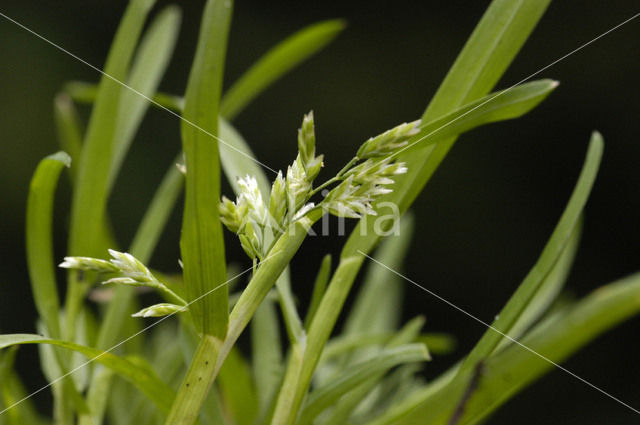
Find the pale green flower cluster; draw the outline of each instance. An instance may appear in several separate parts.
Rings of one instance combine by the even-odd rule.
[[[110,261],[88,257],[65,257],[63,262],[58,266],[63,268],[95,272],[101,274],[114,276],[103,281],[102,284],[117,284],[131,286],[146,286],[162,292],[170,299],[181,304],[160,303],[141,310],[132,316],[137,317],[157,317],[188,310],[187,302],[156,278],[144,264],[129,253],[125,253],[110,249],[109,254],[113,257]]]
[[[238,180],[240,193],[234,202],[223,196],[219,208],[221,221],[231,231],[237,234],[243,248],[251,259],[264,259],[272,244],[289,224],[301,217],[314,207],[314,203],[307,203],[312,193],[312,184],[323,166],[323,155],[316,156],[315,147],[315,133],[313,112],[304,116],[302,125],[298,132],[298,154],[294,162],[287,168],[286,179],[280,171],[272,185],[268,202],[264,201],[255,177],[247,176]]]
[[[289,224],[304,216],[310,211],[318,208],[340,217],[358,218],[367,214],[376,215],[372,202],[380,196],[392,192],[387,186],[394,183],[393,177],[407,172],[404,163],[394,162],[391,156],[407,144],[409,139],[419,131],[420,121],[402,124],[376,137],[369,139],[362,145],[357,154],[336,176],[314,189],[313,183],[323,166],[323,155],[316,156],[314,121],[313,113],[308,113],[304,118],[298,133],[298,154],[295,160],[287,169],[286,178],[280,171],[273,183],[268,201],[263,199],[255,177],[249,176],[239,179],[240,193],[234,202],[223,196],[219,208],[221,221],[229,230],[237,234],[243,248],[250,258],[263,260],[273,243]],[[322,189],[337,184],[319,204],[315,205],[310,199]]]

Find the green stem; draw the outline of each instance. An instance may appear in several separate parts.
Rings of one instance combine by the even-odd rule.
[[[202,403],[231,349],[280,275],[281,275],[304,240],[311,225],[320,218],[322,214],[311,214],[292,224],[276,242],[264,261],[260,263],[253,277],[235,305],[229,317],[229,326],[226,338],[223,342],[209,335],[205,335],[202,340],[176,398],[166,424],[193,424],[197,418]],[[216,356],[210,357],[214,352]],[[210,359],[216,360],[211,363]]]
[[[218,372],[226,357],[238,338],[253,316],[257,309],[295,254],[306,237],[308,230],[322,215],[320,211],[315,211],[300,219],[291,225],[276,242],[264,261],[260,264],[257,271],[240,297],[230,314],[228,332],[218,358],[216,369]]]
[[[309,197],[310,199],[314,195],[318,193],[323,189],[337,182],[341,181],[345,173],[349,171],[360,159],[356,156],[349,161],[334,177],[328,180],[310,192]]]
[[[352,285],[365,257],[358,255],[342,258],[334,274],[310,326],[299,375],[296,381],[284,382],[288,385],[296,385],[295,391],[283,385],[278,398],[273,419],[271,425],[294,425],[303,400],[310,385],[315,370],[325,345],[331,333],[348,295]],[[297,368],[290,359],[287,371]]]

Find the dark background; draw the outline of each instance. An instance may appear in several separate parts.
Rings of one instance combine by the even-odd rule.
[[[587,207],[582,245],[566,288],[580,297],[598,286],[638,270],[640,254],[640,198],[639,93],[636,82],[640,65],[640,18],[542,73],[539,78],[557,78],[562,84],[540,107],[521,119],[481,128],[461,138],[414,206],[418,226],[405,269],[408,276],[486,321],[493,317],[535,261],[562,210],[577,177],[592,129],[598,129],[605,137],[605,154],[599,177]],[[378,1],[366,2],[238,2],[235,9],[227,62],[226,85],[232,82],[269,47],[300,28],[324,18],[346,18],[350,26],[332,45],[269,89],[234,121],[261,160],[274,168],[283,168],[295,155],[295,133],[304,112],[315,110],[319,150],[326,154],[325,177],[337,171],[364,139],[401,122],[418,118],[489,2],[485,1]],[[33,332],[35,316],[24,259],[24,213],[29,179],[39,159],[57,150],[52,113],[52,99],[63,83],[71,78],[97,82],[96,72],[7,21],[0,18],[0,289],[0,333]],[[60,2],[2,0],[1,11],[91,63],[101,67],[126,1],[68,1]],[[532,36],[498,86],[506,88],[638,12],[635,1],[582,2],[565,0],[553,2]],[[559,370],[555,371],[515,398],[488,422],[494,424],[538,424],[542,423],[619,424],[639,423],[636,414]],[[109,205],[119,240],[126,246],[161,176],[179,148],[178,121],[162,111],[149,112]],[[571,371],[640,409],[640,370],[638,362],[640,319],[634,319],[597,340],[565,364]],[[456,355],[436,359],[427,369],[440,370],[458,358],[485,331],[479,324],[426,294],[408,285],[405,317],[423,314],[428,318],[427,330],[453,332],[460,340]],[[199,25],[200,0],[182,3],[185,12],[180,42],[161,89],[175,93],[183,93]],[[338,252],[341,238],[311,238],[297,257],[293,268],[297,291],[305,295],[305,269],[317,269],[322,253]],[[177,212],[151,264],[170,271],[176,263],[179,216]],[[69,198],[66,182],[59,189],[56,219],[57,256],[64,255]],[[24,349],[19,362],[31,388],[42,383],[42,377],[33,371],[36,350]],[[238,249],[229,248],[229,256],[245,261]]]

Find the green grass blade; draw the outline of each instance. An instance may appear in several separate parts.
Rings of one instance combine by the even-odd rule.
[[[126,79],[132,57],[148,12],[154,3],[154,0],[133,0],[128,6],[117,32],[106,62],[105,73],[111,77],[102,76],[97,96],[88,127],[80,159],[78,163],[78,173],[77,184],[74,190],[71,213],[71,224],[69,240],[69,255],[100,256],[104,254],[95,243],[95,236],[101,234],[104,221],[107,196],[108,179],[120,99],[123,87],[113,79],[122,81]]]
[[[253,376],[259,402],[259,417],[263,418],[282,378],[283,371],[281,338],[277,313],[273,300],[267,298],[260,305],[251,322],[252,364]]]
[[[142,368],[137,364],[125,359],[104,351],[61,340],[52,339],[33,334],[10,334],[8,335],[0,335],[0,349],[23,344],[48,344],[78,352],[84,355],[88,358],[101,364],[107,367],[120,376],[134,385],[154,402],[160,410],[167,411],[173,400],[174,396],[174,392],[167,384],[146,368]]]
[[[363,412],[373,412],[377,410],[384,410],[384,406],[390,404],[394,397],[402,396],[401,391],[403,387],[410,386],[413,382],[413,375],[420,367],[419,363],[403,364],[386,378],[387,370],[382,370],[372,374],[367,380],[339,400],[328,423],[345,423],[356,408]],[[425,321],[423,317],[417,317],[409,322],[399,331],[390,338],[387,348],[398,347],[415,341]],[[427,356],[426,360],[430,360],[430,355],[427,349]],[[376,353],[369,357],[376,357]]]
[[[496,122],[518,118],[526,114],[537,106],[558,86],[558,82],[550,79],[544,79],[522,84],[512,88],[492,93],[477,100],[470,102],[450,113],[428,123],[421,128],[418,134],[409,141],[410,147],[403,151],[401,157],[407,157],[429,145],[461,134],[483,125]]]
[[[185,204],[180,245],[184,269],[185,288],[189,302],[226,281],[224,245],[221,226],[217,210],[220,197],[220,180],[218,142],[213,136],[219,135],[218,114],[227,39],[232,7],[229,0],[209,0],[205,6],[197,49],[187,88],[183,117],[191,123],[182,122],[181,130],[187,170]],[[226,335],[228,316],[228,289],[223,286],[189,307],[198,332],[214,335],[221,339]]]
[[[253,383],[249,365],[236,347],[230,353],[220,371],[218,379],[218,384],[223,401],[226,407],[226,412],[231,416],[233,424],[240,425],[252,425],[258,411],[258,398]]]
[[[503,351],[488,359],[480,377],[480,386],[465,406],[464,414],[459,423],[461,425],[480,424],[485,417],[532,382],[555,368],[552,364],[532,352],[536,352],[554,362],[559,364],[600,335],[632,316],[640,313],[640,274],[635,274],[598,289],[580,301],[563,309],[542,322],[519,341],[533,351],[528,350],[517,344],[512,344]],[[459,401],[459,394],[464,391],[464,382],[459,382],[458,386],[446,385],[433,391],[428,387],[369,425],[377,425],[429,423],[435,425],[444,425],[448,423],[451,413]]]
[[[97,97],[98,87],[96,84],[79,81],[70,81],[65,84],[63,89],[65,93],[69,95],[75,102],[87,104],[93,103]],[[161,92],[157,92],[151,97],[154,102],[153,106],[161,106],[178,113],[182,112],[184,105],[184,100],[182,97]]]
[[[523,84],[514,88],[490,94],[456,109],[452,112],[422,125],[418,134],[410,139],[408,147],[397,156],[399,160],[406,162],[408,170],[407,174],[398,176],[393,192],[380,199],[379,204],[390,202],[398,206],[402,213],[407,210],[423,188],[424,184],[416,184],[424,175],[421,163],[424,157],[424,152],[435,146],[437,150],[441,144],[446,144],[448,140],[482,125],[520,117],[535,107],[547,97],[559,84],[555,81],[546,79]],[[353,232],[342,251],[343,256],[356,255],[358,251],[369,252],[380,239],[374,228],[375,220],[362,220],[357,224],[368,228]],[[381,208],[380,214],[387,212]]]
[[[144,263],[149,261],[164,229],[172,211],[179,197],[184,185],[184,177],[175,165],[175,161],[171,163],[155,193],[153,198],[143,218],[130,246],[129,252]]]
[[[78,164],[77,176],[72,199],[68,249],[69,255],[81,256],[100,257],[105,255],[104,241],[108,241],[107,217],[106,210],[109,174],[117,123],[118,111],[123,87],[116,81],[125,81],[136,46],[148,13],[156,0],[132,0],[128,6],[116,34],[106,62],[103,76],[100,82],[98,92],[87,130]],[[81,305],[88,285],[77,272],[71,272],[69,278],[65,306],[67,324],[64,337],[69,340],[74,340],[74,323],[81,309]]]
[[[485,95],[499,80],[534,28],[549,4],[551,0],[524,0],[515,2],[510,0],[494,0],[485,13],[461,52],[423,115],[423,119],[432,119],[447,113],[461,105]]]
[[[545,279],[550,273],[570,241],[594,183],[602,155],[603,143],[601,136],[597,133],[593,133],[583,169],[569,201],[552,235],[543,250],[537,262],[528,274],[492,324],[493,329],[488,329],[483,336],[464,361],[459,373],[461,377],[473,370],[492,353],[504,337],[503,334],[509,334],[510,330],[521,316],[543,285]]]
[[[522,340],[523,344],[553,361],[559,363],[604,332],[639,312],[640,301],[640,275],[636,274],[598,289],[575,305],[569,307],[540,324]],[[473,397],[461,424],[476,424],[517,392],[542,375],[555,369],[553,365],[519,346],[514,345],[488,361],[487,368],[491,370],[490,376],[482,380],[484,390]]]
[[[428,359],[428,354],[423,344],[408,344],[383,350],[374,358],[355,365],[327,385],[319,388],[310,393],[307,403],[301,414],[298,424],[303,425],[309,425],[321,413],[327,408],[339,401],[341,397],[368,380],[372,376],[380,372],[384,372],[400,364],[423,361]]]
[[[331,256],[327,254],[322,261],[314,283],[314,287],[308,311],[305,320],[304,327],[308,330],[314,317],[326,288],[328,282],[330,277],[331,267]]]
[[[55,268],[53,250],[53,232],[52,228],[54,195],[59,175],[64,167],[69,167],[71,159],[65,152],[58,152],[42,160],[38,166],[31,181],[27,204],[26,225],[26,242],[28,269],[34,298],[38,312],[43,319],[50,333],[54,337],[59,338],[61,334],[59,319],[60,306],[55,276]]]
[[[180,10],[175,6],[169,6],[160,12],[142,38],[139,48],[133,61],[127,84],[137,92],[125,88],[121,95],[113,147],[112,159],[109,174],[109,187],[112,187],[136,132],[140,125],[149,105],[147,98],[153,96],[168,65],[173,52],[178,35],[181,17]]]
[[[398,328],[404,286],[394,274],[388,271],[384,272],[376,267],[370,267],[365,277],[363,285],[356,298],[355,303],[348,316],[344,325],[343,336],[389,332]],[[403,216],[399,226],[397,235],[391,235],[384,240],[376,254],[377,259],[395,270],[401,269],[403,261],[406,256],[414,229],[414,219],[412,214]]]
[[[299,369],[293,384],[284,383],[279,395],[275,411],[274,422],[280,425],[293,424],[309,387],[324,346],[330,335],[350,289],[350,284],[355,278],[363,262],[364,256],[358,255],[341,260],[330,282],[327,290],[319,306],[308,333],[307,342],[303,355],[305,360],[291,358],[287,367],[287,372]],[[294,364],[294,360],[300,362],[299,366]],[[291,384],[294,388],[288,388]]]
[[[62,150],[66,152],[71,157],[72,161],[77,161],[81,155],[83,131],[77,111],[70,96],[65,93],[59,93],[54,100],[54,115],[58,139]],[[77,167],[69,167],[69,171],[72,184],[74,184],[77,177]]]
[[[340,20],[329,20],[312,25],[301,30],[277,45],[268,52],[249,69],[226,93],[221,104],[221,115],[231,120],[250,102],[267,87],[280,77],[330,43],[345,27],[345,23]]]
[[[511,328],[509,334],[512,338],[517,339],[550,308],[552,304],[560,293],[572,267],[578,248],[581,232],[582,224],[580,219],[574,229],[562,252],[559,256],[555,264],[543,281],[540,284],[539,288]],[[509,339],[503,339],[494,352],[512,343]]]
[[[36,408],[32,400],[28,398],[28,394],[17,373],[13,370],[18,346],[0,354],[0,381],[2,384],[0,387],[0,413],[0,424],[11,425],[15,425],[30,424],[39,425],[47,423],[38,413]],[[10,408],[9,407],[24,399],[21,403]]]
[[[113,376],[113,372],[107,368],[101,368],[94,371],[94,375],[92,378],[92,384],[87,395],[87,402],[90,410],[90,414],[81,415],[78,420],[78,425],[91,425],[103,423],[107,405],[108,398],[111,390],[111,384]]]

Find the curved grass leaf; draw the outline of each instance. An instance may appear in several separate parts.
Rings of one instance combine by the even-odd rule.
[[[338,20],[329,20],[312,25],[297,32],[274,47],[253,65],[228,91],[223,98],[221,106],[221,115],[231,120],[250,102],[269,85],[296,66],[331,42],[345,27],[344,21]]]
[[[97,97],[98,86],[92,83],[81,81],[70,81],[65,84],[63,88],[64,93],[70,96],[75,102],[87,104],[93,103]],[[184,100],[182,97],[161,92],[157,92],[151,96],[150,96],[153,101],[153,106],[161,106],[177,113],[181,113],[184,107]]]
[[[112,187],[136,132],[149,106],[147,98],[153,96],[168,65],[173,52],[178,35],[181,17],[180,10],[175,6],[169,6],[159,13],[143,36],[132,64],[127,83],[134,91],[128,88],[123,90],[120,98],[118,112],[111,163],[109,173],[109,187]]]
[[[323,411],[338,401],[341,397],[368,380],[373,375],[387,371],[393,367],[405,363],[420,362],[428,359],[428,354],[423,344],[408,344],[397,347],[385,349],[378,353],[375,358],[358,363],[326,385],[310,393],[306,405],[302,411],[298,424],[305,425],[309,424]]]
[[[546,79],[523,84],[514,88],[493,93],[456,109],[452,112],[439,118],[421,125],[419,133],[410,139],[407,147],[399,152],[398,160],[406,162],[408,170],[406,174],[397,176],[393,192],[381,198],[377,205],[384,206],[386,201],[398,206],[401,212],[406,211],[424,186],[414,184],[422,172],[420,162],[425,150],[444,143],[449,139],[483,125],[519,117],[530,111],[547,97],[559,84],[555,81]],[[356,255],[358,251],[369,252],[380,239],[374,228],[375,220],[360,220],[358,226],[368,227],[352,233],[342,251],[342,256]],[[382,214],[386,211],[382,208],[378,213]]]
[[[94,107],[92,112],[78,165],[77,183],[74,190],[71,212],[71,223],[69,239],[69,255],[99,256],[103,254],[101,248],[95,244],[95,236],[101,234],[104,221],[108,187],[109,173],[121,95],[123,88],[116,80],[125,81],[135,49],[147,15],[155,0],[133,0],[127,8],[117,32],[105,66],[105,75],[101,79]]]
[[[356,298],[355,303],[348,316],[344,326],[343,335],[348,336],[360,334],[369,334],[389,332],[395,330],[399,324],[404,284],[399,280],[398,276],[388,271],[383,271],[373,265],[367,272],[363,285]],[[401,219],[396,235],[390,235],[382,243],[376,254],[376,258],[396,271],[402,268],[402,264],[408,250],[410,242],[414,232],[414,218],[412,214],[406,214]]]
[[[578,248],[581,233],[582,223],[582,219],[580,219],[574,229],[562,252],[553,267],[545,278],[540,284],[538,289],[532,298],[511,328],[509,332],[510,337],[517,339],[550,308],[560,293],[572,267]],[[511,340],[504,338],[494,351],[494,353],[506,346],[512,344]]]
[[[34,298],[38,312],[43,319],[52,336],[58,338],[61,334],[59,319],[60,306],[55,276],[55,268],[53,256],[53,232],[52,228],[54,195],[59,175],[62,169],[70,166],[71,158],[64,152],[58,152],[42,160],[39,164],[31,181],[27,204],[26,223],[26,242],[28,269]]]
[[[571,197],[555,229],[536,263],[492,324],[492,329],[488,329],[483,336],[464,361],[459,373],[462,376],[475,368],[491,354],[502,340],[504,334],[508,334],[541,289],[545,281],[562,255],[570,241],[594,183],[601,159],[603,147],[602,137],[597,133],[593,133],[582,171]]]
[[[458,425],[473,425],[481,423],[488,415],[530,383],[554,369],[553,364],[533,353],[537,353],[558,364],[600,335],[632,316],[640,313],[640,274],[636,274],[599,288],[577,303],[567,306],[535,327],[520,340],[522,345],[514,344],[488,359],[479,380],[479,385],[466,404]],[[451,413],[459,402],[459,394],[465,390],[464,382],[458,381],[457,385],[448,385],[429,386],[417,392],[368,425],[405,425],[423,423],[438,425],[448,425]]]
[[[54,115],[58,140],[62,149],[70,156],[72,161],[77,161],[81,155],[82,143],[82,130],[78,113],[70,96],[64,92],[56,95],[54,102]],[[69,172],[72,184],[75,182],[77,175],[77,167],[70,167]]]
[[[0,349],[23,344],[48,344],[60,347],[80,353],[84,355],[92,361],[95,361],[107,367],[120,376],[134,385],[154,402],[160,410],[167,411],[173,400],[174,396],[173,390],[164,382],[146,368],[141,368],[139,364],[134,363],[128,360],[104,351],[61,340],[52,339],[33,334],[11,334],[9,335],[0,335]]]

